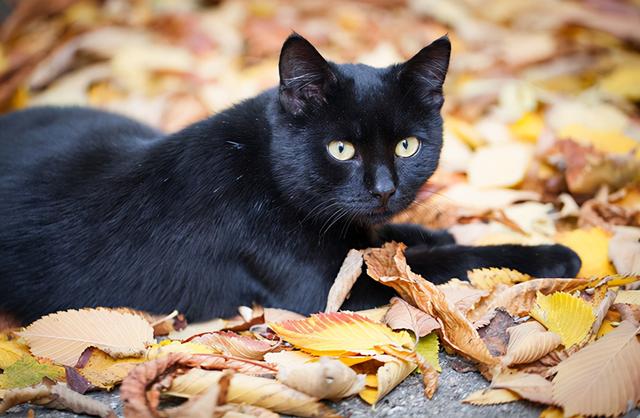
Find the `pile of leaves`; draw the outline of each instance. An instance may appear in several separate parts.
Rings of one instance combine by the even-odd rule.
[[[463,402],[482,405],[526,400],[544,404],[565,415],[619,416],[640,403],[640,290],[622,290],[626,286],[640,282],[640,277],[613,275],[598,279],[567,278],[537,279],[509,269],[486,269],[469,271],[470,283],[455,279],[437,286],[411,271],[404,257],[405,244],[389,243],[382,247],[350,251],[331,290],[326,311],[306,317],[280,309],[240,307],[237,317],[186,326],[175,314],[160,318],[128,309],[90,309],[65,311],[47,315],[23,329],[3,334],[0,344],[0,412],[25,402],[105,417],[115,415],[109,407],[83,394],[91,390],[110,390],[119,384],[126,417],[254,416],[271,417],[280,413],[304,417],[340,415],[320,400],[338,400],[355,395],[373,406],[415,370],[422,374],[425,396],[432,398],[438,387],[440,345],[465,359],[491,382],[487,389],[469,395]],[[359,312],[338,311],[365,263],[368,277],[395,289],[401,297],[394,297],[387,306]],[[154,336],[169,333],[159,343],[155,341]],[[175,399],[187,400],[177,405]]]

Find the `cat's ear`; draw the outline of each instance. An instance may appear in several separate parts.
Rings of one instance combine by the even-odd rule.
[[[313,45],[300,35],[293,33],[284,43],[281,52],[279,62],[280,84],[279,90],[280,102],[285,110],[295,116],[306,113],[310,109],[324,105],[331,90],[337,83],[337,78],[326,61],[314,47]]]
[[[400,81],[410,84],[411,88],[415,88],[418,95],[425,104],[440,107],[443,103],[442,87],[444,83],[449,64],[451,49],[451,45],[448,36],[445,35],[425,47],[405,63],[400,66]]]

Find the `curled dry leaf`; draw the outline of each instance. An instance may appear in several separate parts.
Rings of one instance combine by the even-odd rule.
[[[404,299],[436,319],[440,323],[443,341],[461,353],[476,361],[487,364],[494,364],[497,360],[492,357],[487,348],[474,328],[464,315],[448,302],[443,292],[430,282],[412,272],[406,262],[403,252],[406,247],[405,244],[387,243],[384,247],[370,250],[365,256],[365,261],[368,267],[367,272],[374,280],[394,288]]]
[[[507,389],[519,395],[522,399],[526,399],[535,402],[546,404],[553,404],[552,393],[552,383],[541,376],[536,374],[520,373],[514,373],[512,374],[501,374],[495,377],[491,383],[491,387],[497,389]]]
[[[210,347],[223,354],[240,357],[247,359],[262,360],[266,353],[274,349],[275,345],[263,340],[259,340],[227,331],[221,331],[200,335],[188,341],[190,342],[200,344]]]
[[[361,398],[369,404],[374,405],[400,383],[416,369],[416,364],[412,362],[408,362],[391,356],[386,356],[386,360],[382,366],[377,369],[375,375],[368,375],[366,382],[366,386],[359,394]]]
[[[412,306],[402,299],[395,297],[391,299],[391,305],[384,318],[384,322],[391,328],[395,330],[402,329],[410,330],[418,337],[423,337],[435,330],[440,328],[440,324],[432,317],[424,312]]]
[[[274,380],[241,374],[234,374],[230,383],[227,401],[234,403],[244,403],[257,406],[281,413],[305,417],[339,417],[337,413],[320,402],[316,399]],[[182,375],[175,377],[169,389],[166,393],[173,396],[189,398],[205,392],[210,386],[216,384],[222,376],[222,372],[204,370],[195,368]]]
[[[29,402],[49,408],[63,410],[68,410],[78,414],[83,414],[108,418],[116,418],[114,411],[108,405],[84,395],[78,393],[70,389],[66,385],[59,383],[54,385],[51,381],[25,388],[16,389],[12,389],[5,392],[2,402],[0,402],[0,414],[5,412],[10,408],[17,405]]]
[[[601,327],[604,320],[609,310],[613,304],[615,300],[618,292],[604,287],[605,292],[604,297],[600,301],[597,306],[594,310],[595,319],[589,333],[590,339],[595,339],[596,336]],[[594,302],[592,299],[592,303]]]
[[[616,271],[621,274],[633,274],[640,275],[640,228],[636,227],[616,227],[614,231],[614,235],[609,242],[608,254],[615,267]]]
[[[544,325],[549,330],[561,337],[563,346],[568,349],[574,345],[582,343],[589,334],[594,323],[595,317],[592,306],[583,300],[570,294],[563,292],[557,292],[550,295],[545,295],[538,293],[535,305],[529,314]]]
[[[627,321],[623,321],[617,328],[593,343],[588,345],[558,365],[557,374],[553,382],[553,401],[563,407],[566,415],[571,416],[578,414],[612,416],[624,414],[630,406],[637,405],[640,400],[640,343],[636,335],[640,328]]]
[[[514,392],[507,389],[493,389],[492,388],[475,391],[462,400],[463,403],[467,403],[475,405],[491,405],[507,403],[517,401],[521,399],[519,395]]]
[[[447,283],[437,286],[444,294],[447,300],[461,312],[466,314],[470,310],[471,310],[480,299],[488,295],[490,293],[485,290],[477,289],[467,282],[464,282],[458,279],[450,279]]]
[[[614,304],[613,307],[616,311],[620,313],[621,319],[624,321],[628,321],[635,325],[640,325],[640,306],[636,305],[624,304]]]
[[[68,366],[74,366],[85,349],[91,346],[97,347],[115,358],[138,356],[142,355],[147,345],[153,343],[153,329],[147,321],[138,315],[101,308],[93,309],[71,310],[59,312],[45,316],[31,324],[24,331],[17,333],[26,340],[33,354],[40,357],[49,358],[57,363]]]
[[[385,325],[378,323],[354,313],[346,312],[336,312],[326,314],[322,313],[313,315],[305,320],[289,321],[269,325],[282,339],[303,350],[314,355],[322,355],[335,356],[347,354],[358,354],[373,355],[383,353],[379,347],[388,346],[401,346],[412,347],[414,342],[406,331],[395,332]]]
[[[220,411],[219,406],[226,404],[229,387],[232,375],[231,371],[227,371],[222,373],[221,377],[216,384],[212,385],[203,393],[197,396],[191,398],[186,402],[176,407],[164,409],[160,414],[169,418],[222,418],[226,413],[226,411]]]
[[[351,249],[348,253],[328,294],[327,303],[325,310],[326,313],[338,311],[348,296],[354,284],[362,272],[362,266],[363,260],[362,251]]]
[[[476,269],[472,270],[467,273],[470,283],[476,288],[489,291],[494,289],[499,284],[503,284],[510,285],[526,281],[531,279],[531,276],[518,272],[518,271],[506,268],[484,268],[482,269]]]
[[[327,399],[336,401],[343,398],[359,393],[364,388],[365,382],[365,376],[356,374],[352,369],[344,365],[341,361],[322,356],[318,361],[301,365],[295,365],[289,366],[284,363],[280,364],[277,379],[281,382],[290,387],[318,399]]]
[[[502,360],[502,364],[507,366],[515,364],[523,364],[530,363],[541,358],[556,348],[562,341],[558,335],[545,329],[541,324],[535,321],[530,321],[507,329],[509,336],[509,342],[506,353]]]

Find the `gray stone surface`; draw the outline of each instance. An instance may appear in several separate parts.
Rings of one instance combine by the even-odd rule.
[[[423,387],[419,375],[412,375],[385,397],[376,407],[372,408],[357,397],[345,400],[333,406],[344,416],[353,418],[376,417],[439,417],[443,418],[460,417],[483,417],[536,418],[544,408],[535,404],[523,401],[493,406],[476,406],[460,403],[469,393],[489,386],[487,382],[480,374],[474,372],[466,373],[459,373],[453,370],[450,365],[451,357],[441,353],[440,357],[443,371],[440,376],[439,385],[436,393],[430,401],[423,396]],[[98,392],[90,395],[108,404],[122,417],[122,407],[117,392],[110,393]],[[73,418],[79,415],[58,411],[47,410],[39,407],[33,407],[38,418]],[[24,417],[29,408],[28,406],[20,406],[12,409],[5,417],[11,418]],[[640,418],[640,411],[636,410],[624,416],[626,418]]]

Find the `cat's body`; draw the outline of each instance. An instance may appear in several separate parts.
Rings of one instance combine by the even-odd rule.
[[[321,310],[334,277],[348,249],[380,244],[380,238],[403,240],[409,244],[408,259],[417,270],[436,280],[463,275],[468,267],[504,265],[542,276],[574,275],[579,264],[575,254],[561,247],[501,247],[478,249],[455,246],[447,233],[432,233],[413,227],[387,227],[378,235],[377,226],[412,202],[418,189],[435,171],[441,146],[441,88],[448,61],[449,41],[441,38],[405,64],[377,70],[366,66],[327,64],[305,40],[294,35],[284,45],[280,65],[282,85],[169,136],[120,116],[81,108],[48,108],[32,109],[0,117],[0,309],[26,322],[54,310],[88,306],[126,306],[158,312],[180,309],[193,321],[234,313],[236,306],[254,303],[306,312]],[[387,303],[391,291],[371,281],[359,280],[350,302],[351,309]],[[409,155],[409,141],[418,142],[419,148]],[[538,264],[531,256],[543,256]],[[349,150],[356,152],[343,160]]]

